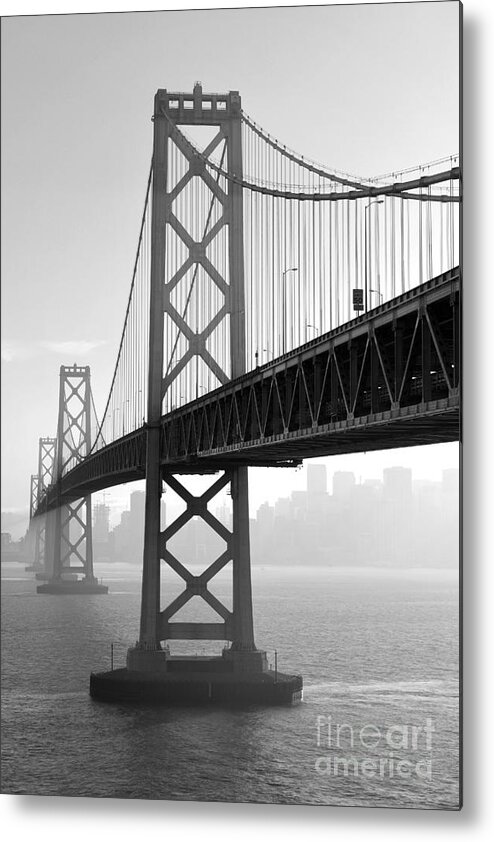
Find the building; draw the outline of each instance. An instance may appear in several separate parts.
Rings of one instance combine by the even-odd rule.
[[[342,499],[349,499],[351,496],[355,487],[355,476],[352,472],[342,471],[338,471],[333,474],[333,496]]]
[[[444,494],[459,497],[459,490],[460,486],[459,479],[459,469],[453,468],[442,470],[442,489]]]
[[[383,499],[390,502],[399,503],[411,503],[412,499],[412,470],[404,467],[392,467],[383,469]]]
[[[110,530],[109,523],[110,507],[102,503],[96,503],[93,509],[93,541],[97,543],[104,544],[108,543]]]
[[[93,553],[95,562],[111,560],[112,554],[112,548],[110,540],[110,528],[109,524],[110,508],[105,503],[96,503],[93,509]]]
[[[309,497],[321,494],[327,494],[327,472],[326,465],[319,463],[315,464],[309,464],[307,468],[307,492]]]

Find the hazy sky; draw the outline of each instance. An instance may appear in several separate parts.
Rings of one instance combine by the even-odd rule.
[[[25,509],[28,503],[30,473],[36,472],[38,436],[55,435],[60,364],[91,365],[93,388],[99,413],[109,387],[131,277],[152,143],[152,105],[157,87],[190,92],[195,81],[201,79],[205,91],[240,90],[243,107],[264,128],[300,153],[339,169],[367,177],[458,152],[458,5],[457,1],[343,6],[4,18],[2,34],[2,509]],[[329,470],[349,469],[364,477],[381,476],[383,466],[409,464],[417,477],[439,478],[441,469],[458,464],[457,444],[329,459]],[[288,475],[294,488],[306,484],[300,472],[251,472],[252,505],[287,494]],[[130,486],[111,495],[127,499]]]

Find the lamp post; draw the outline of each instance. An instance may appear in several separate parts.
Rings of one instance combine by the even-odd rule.
[[[374,204],[381,204],[385,201],[380,199],[381,200],[374,200],[370,202],[365,206],[364,211],[364,262],[365,288],[365,314],[368,310],[368,266],[367,253],[368,249],[367,242],[367,212],[370,207]]]
[[[318,336],[319,334],[319,329],[315,326],[311,324],[306,323],[306,342],[308,341],[308,337],[307,330],[310,328],[317,332],[316,333]]]
[[[136,409],[135,426],[137,427],[138,420],[137,420],[141,410],[141,401],[142,389],[139,389],[138,391],[136,404],[135,405]],[[144,423],[144,416],[143,419],[142,423]]]
[[[380,298],[379,304],[382,303],[383,299],[383,295],[380,291],[373,289],[369,289],[369,293],[374,293],[381,297]]]
[[[259,359],[261,355],[261,365],[262,363],[262,353],[260,355],[259,349],[256,349],[255,355],[255,367],[258,368],[259,366]],[[262,352],[266,353],[269,355],[269,348],[261,348]]]
[[[124,401],[122,407],[122,434],[124,437],[125,433],[125,419],[126,415],[129,411],[129,407],[128,406],[126,411],[125,406],[125,404],[129,404],[130,402],[130,398],[125,400]],[[130,424],[130,416],[129,418],[129,426]]]
[[[283,315],[282,338],[282,353],[285,353],[286,349],[286,285],[284,282],[285,275],[286,275],[290,272],[297,272],[299,267],[294,267],[286,269],[282,272],[282,309]]]
[[[120,407],[117,407],[113,409],[112,415],[113,439],[114,441],[115,439],[115,413],[120,411]]]

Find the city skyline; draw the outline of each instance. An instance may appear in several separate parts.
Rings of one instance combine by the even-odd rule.
[[[383,469],[382,477],[362,478],[347,470],[335,471],[329,476],[325,462],[311,460],[305,473],[305,488],[291,491],[271,502],[266,500],[250,513],[252,564],[292,564],[303,558],[305,564],[332,566],[448,567],[454,569],[458,565],[459,493],[459,468],[446,468],[438,480],[416,478],[410,467],[392,466]],[[139,568],[142,561],[145,495],[143,491],[131,491],[127,509],[113,513],[106,502],[94,502],[92,515],[94,558],[96,566],[108,562],[129,563]],[[202,520],[196,517],[191,520],[178,541],[170,548],[182,561],[193,564],[205,564],[209,552],[209,564],[222,548],[222,544]],[[161,516],[162,528],[174,521],[184,508],[172,492],[162,497]],[[212,513],[230,530],[232,525],[231,499],[226,495],[212,508]],[[2,532],[3,549],[18,549],[10,546],[8,533]]]
[[[414,478],[411,467],[396,466],[384,468],[382,478],[358,479],[352,471],[335,471],[329,479],[325,462],[312,460],[307,466],[305,488],[280,497],[271,504],[265,501],[250,515],[251,554],[253,565],[302,563],[319,566],[437,567],[455,569],[458,564],[459,469],[445,468],[439,481]],[[96,564],[100,553],[101,560],[130,563],[140,566],[144,529],[144,491],[130,494],[130,508],[121,513],[120,522],[109,528],[109,506],[104,506],[106,517],[106,547],[99,547],[96,538],[96,511],[93,518]],[[206,567],[222,552],[223,543],[200,518],[195,517],[171,543],[170,550],[184,563]],[[183,507],[167,499],[174,494],[162,496],[162,528],[176,519]],[[212,512],[229,530],[232,526],[231,500],[226,496],[224,502],[213,507]]]
[[[342,470],[348,470],[363,480],[379,480],[384,470],[394,467],[408,467],[414,471],[414,480],[440,481],[442,472],[449,469],[459,469],[459,446],[454,443],[435,446],[435,450],[444,453],[443,458],[436,461],[432,470],[427,458],[429,447],[405,448],[400,450],[374,452],[305,460],[300,468],[290,469],[251,468],[249,473],[255,472],[260,477],[253,490],[253,483],[250,484],[250,499],[251,515],[266,502],[272,502],[281,497],[287,489],[286,475],[290,477],[290,492],[305,489],[308,468],[313,464],[325,464],[329,475]],[[132,494],[144,490],[144,482],[130,483],[93,494],[93,508],[100,504],[108,504],[110,509],[110,524],[112,529],[120,523],[121,514],[129,508]],[[20,540],[28,527],[29,515],[27,504],[23,509],[11,511],[7,507],[2,508],[2,531],[11,533],[13,540]],[[397,454],[401,454],[401,460],[396,459]]]

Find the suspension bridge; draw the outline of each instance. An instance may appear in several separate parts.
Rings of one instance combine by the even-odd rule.
[[[302,677],[274,674],[254,639],[249,541],[248,466],[292,467],[308,457],[455,441],[460,436],[460,164],[458,154],[405,170],[364,178],[336,171],[301,156],[262,129],[242,108],[239,93],[205,94],[198,82],[190,94],[158,90],[153,106],[153,149],[124,323],[107,400],[98,419],[87,366],[61,366],[57,437],[40,439],[38,470],[31,478],[31,523],[36,569],[46,569],[49,581],[37,588],[40,593],[99,593],[107,590],[93,575],[90,494],[123,482],[146,480],[146,500],[140,635],[135,647],[129,649],[126,669],[91,675],[91,694],[106,699],[289,701],[301,692]],[[224,552],[199,576],[171,552],[170,541],[194,517],[201,517],[224,541]],[[171,654],[170,640],[218,640],[227,642],[222,656],[189,659]],[[218,622],[178,622],[174,615],[197,595],[217,614]],[[161,564],[167,564],[183,581],[183,593],[163,608],[160,603]],[[160,524],[160,497],[167,486],[182,498],[186,510],[169,525]],[[208,504],[227,487],[232,495],[233,524],[230,530],[209,511]],[[228,609],[211,591],[213,577],[231,565],[233,606]],[[197,497],[188,490],[182,475],[212,475],[209,488]]]

